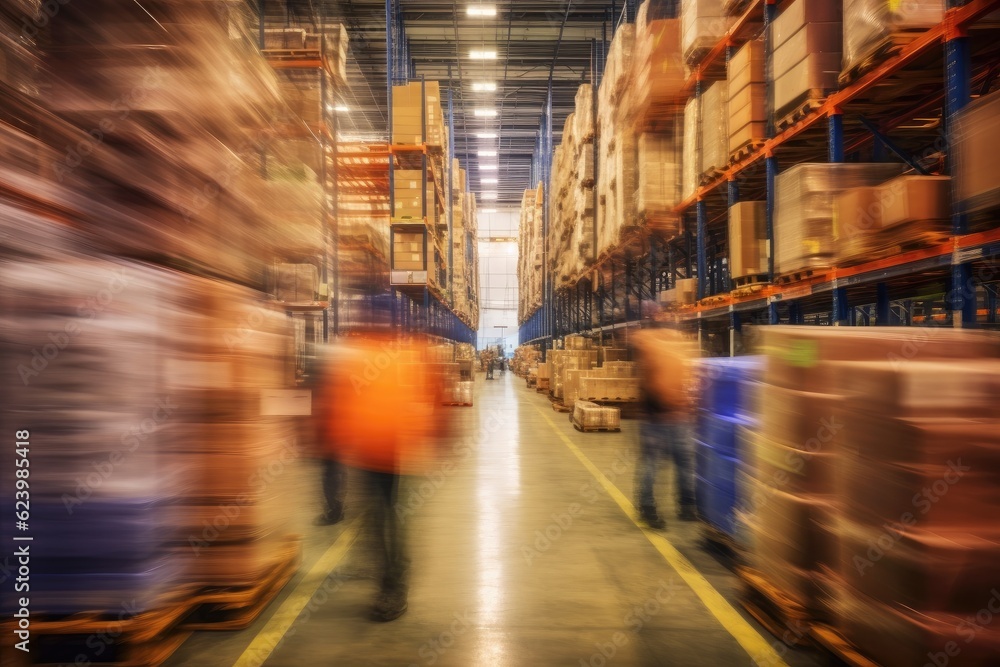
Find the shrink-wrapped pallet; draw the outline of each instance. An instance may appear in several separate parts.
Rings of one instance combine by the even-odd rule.
[[[707,88],[702,96],[701,105],[702,118],[701,122],[702,134],[700,149],[701,168],[699,172],[700,176],[708,176],[725,169],[729,162],[728,137],[728,108],[727,103],[728,85],[727,81],[717,81]]]
[[[681,32],[681,48],[685,61],[690,65],[694,65],[725,36],[735,18],[726,14],[722,0],[682,0],[680,8]]]
[[[768,274],[767,238],[766,233],[766,202],[740,202],[729,208],[729,229],[730,275],[735,278],[765,274]]]
[[[895,0],[843,0],[843,70],[845,74],[869,60],[877,60],[881,53],[887,53],[893,42],[893,36],[899,33],[925,30],[941,22],[946,6],[945,0],[909,0],[902,2]]]
[[[636,192],[636,204],[637,214],[648,222],[655,222],[658,227],[669,220],[675,219],[674,209],[680,202],[681,156],[680,138],[671,131],[660,133],[644,133],[638,139],[638,184]]]
[[[574,406],[573,420],[582,430],[620,430],[620,408],[604,407],[592,402],[577,400]]]
[[[878,184],[898,174],[902,168],[898,165],[877,163],[861,164],[835,164],[815,163],[797,165],[780,174],[776,180],[776,195],[774,219],[774,267],[777,274],[787,274],[809,269],[832,266],[836,255],[833,234],[833,213],[836,196],[844,190],[855,187]]]

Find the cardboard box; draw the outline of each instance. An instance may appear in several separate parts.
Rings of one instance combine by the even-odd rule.
[[[842,53],[842,25],[839,21],[830,23],[810,23],[803,26],[783,44],[775,50],[773,61],[774,77],[779,78],[810,54],[827,53]]]
[[[734,277],[741,277],[753,275],[766,274],[768,268],[766,226],[766,202],[740,202],[729,208],[729,230],[730,274]]]
[[[953,136],[957,138],[954,144],[955,164],[956,194],[963,210],[969,212],[987,211],[1000,205],[1000,179],[996,178],[997,158],[1000,153],[1000,114],[1000,92],[994,92],[970,103],[960,114],[955,125]]]
[[[796,105],[810,98],[819,99],[837,88],[841,57],[841,53],[823,53],[819,54],[810,54],[775,80],[773,90],[776,118],[780,118]],[[775,59],[776,70],[779,63]]]
[[[883,184],[879,189],[879,195],[882,212],[880,222],[881,228],[886,229],[894,226],[916,221],[946,220],[951,218],[951,178],[944,176],[928,176],[908,175],[895,178]]]
[[[794,2],[784,5],[782,11],[773,23],[773,48],[778,49],[806,24],[813,23],[843,23],[843,3],[838,1],[822,0],[795,0]]]
[[[731,92],[737,92],[752,83],[762,83],[766,82],[765,71],[765,56],[763,39],[747,41],[732,57],[728,65],[728,79]]]

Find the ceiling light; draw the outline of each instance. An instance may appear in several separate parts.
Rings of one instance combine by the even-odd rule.
[[[477,108],[474,113],[476,117],[496,117],[498,112],[494,109],[488,108]]]
[[[497,209],[482,209],[481,208],[480,213],[487,214],[493,214],[497,213]]]
[[[495,17],[497,13],[495,6],[477,5],[467,7],[467,12],[469,16],[488,17]]]
[[[481,179],[481,184],[496,184],[498,183],[498,179],[496,178],[485,178]]]
[[[470,53],[470,58],[474,60],[497,60],[497,52],[488,50],[472,50]]]
[[[482,139],[497,139],[499,136],[495,133],[483,132],[485,133],[477,133],[477,138]]]
[[[473,92],[495,92],[497,89],[497,84],[492,82],[478,82],[473,84]]]
[[[479,151],[478,154],[479,157],[497,157],[497,151]]]
[[[479,167],[480,171],[497,171],[498,169],[498,165],[480,165]]]
[[[481,199],[485,201],[495,201],[499,198],[497,192],[485,192],[481,194]]]
[[[338,113],[347,113],[351,110],[345,105],[338,105],[334,107],[334,111]]]

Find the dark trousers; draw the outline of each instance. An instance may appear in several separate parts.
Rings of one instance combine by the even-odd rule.
[[[668,458],[673,460],[675,472],[679,507],[693,507],[695,503],[695,452],[691,425],[684,423],[666,423],[644,422],[640,428],[640,459],[638,467],[636,484],[638,500],[641,508],[655,508],[656,504],[654,492],[658,466],[661,460]]]
[[[381,585],[383,591],[393,593],[406,593],[410,566],[404,526],[397,512],[397,506],[402,476],[392,473],[368,471],[366,475],[370,489],[373,495],[374,509],[373,515],[376,541],[384,559],[384,567]]]
[[[322,488],[328,511],[336,513],[342,510],[343,505],[345,473],[343,466],[340,462],[330,458],[326,458],[322,460]]]

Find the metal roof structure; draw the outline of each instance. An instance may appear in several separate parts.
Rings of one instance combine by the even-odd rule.
[[[602,70],[603,56],[623,13],[634,13],[637,2],[622,0],[393,0],[396,21],[387,23],[387,0],[268,0],[266,11],[271,21],[285,16],[293,22],[320,15],[325,22],[344,22],[350,36],[349,90],[342,91],[342,101],[350,110],[339,117],[341,132],[358,136],[384,136],[387,131],[387,24],[394,27],[393,35],[405,34],[404,46],[394,47],[394,79],[408,75],[438,81],[453,91],[456,156],[469,173],[472,192],[497,191],[499,207],[518,207],[525,189],[532,188],[532,162],[551,84],[553,128],[556,145],[566,118],[573,110],[578,86],[591,81],[593,62]],[[468,7],[496,7],[496,16],[469,16]],[[496,60],[471,59],[472,51],[496,51]],[[496,92],[476,92],[472,85],[483,82],[496,84]],[[476,117],[476,108],[495,108],[496,118]],[[497,171],[480,172],[479,162],[497,164]],[[497,151],[497,158],[479,158],[479,151]],[[498,184],[482,185],[481,178],[497,178]],[[498,138],[479,138],[479,134],[496,134]]]

